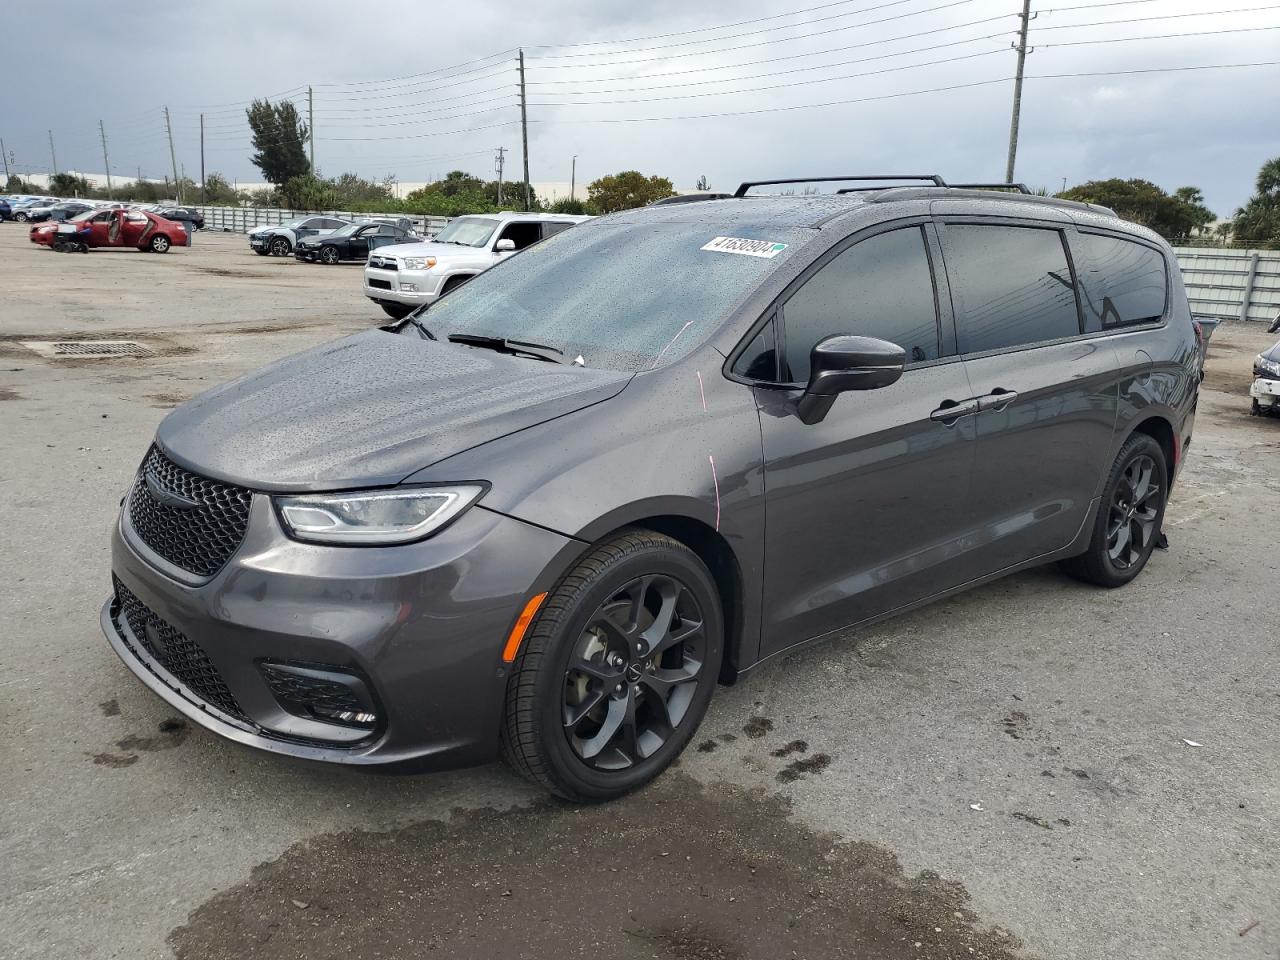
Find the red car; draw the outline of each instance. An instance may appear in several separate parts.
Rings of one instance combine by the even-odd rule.
[[[86,252],[90,247],[134,247],[140,250],[166,254],[172,246],[190,246],[190,239],[182,224],[167,220],[147,211],[131,209],[107,209],[88,211],[64,223],[42,223],[30,228],[30,242],[48,246],[61,252]]]

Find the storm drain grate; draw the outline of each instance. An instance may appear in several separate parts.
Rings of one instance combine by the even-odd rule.
[[[131,341],[23,341],[23,345],[45,357],[88,358],[144,357],[153,356],[153,351],[139,343]]]

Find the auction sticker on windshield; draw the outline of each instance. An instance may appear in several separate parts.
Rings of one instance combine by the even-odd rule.
[[[787,248],[787,243],[731,237],[716,237],[699,249],[707,251],[734,254],[765,258],[772,258]]]

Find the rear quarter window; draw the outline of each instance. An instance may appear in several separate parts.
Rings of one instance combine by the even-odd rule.
[[[1158,322],[1163,318],[1167,303],[1168,274],[1164,256],[1156,249],[1134,241],[1110,235],[1083,233],[1078,235],[1086,333],[1132,325]]]

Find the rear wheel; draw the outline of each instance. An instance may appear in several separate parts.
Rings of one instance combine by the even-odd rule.
[[[402,319],[414,310],[416,307],[392,302],[380,302],[379,305],[388,316],[397,320]]]
[[[1160,535],[1168,494],[1167,467],[1163,450],[1153,438],[1145,434],[1134,434],[1123,445],[1108,476],[1089,548],[1085,553],[1062,562],[1061,566],[1069,574],[1083,581],[1110,588],[1122,586],[1135,578],[1145,565]]]
[[[14,220],[18,222],[28,222],[29,218],[26,213],[20,212],[14,216]]]
[[[687,745],[704,716],[716,684],[723,651],[723,622],[716,585],[700,559],[683,544],[657,533],[637,529],[600,544],[566,576],[545,601],[523,643],[509,677],[502,739],[505,759],[522,775],[569,800],[593,802],[616,798],[647,783],[663,771]]]
[[[270,254],[277,257],[289,256],[292,252],[292,245],[287,238],[281,237],[274,237],[270,243]]]
[[[337,249],[331,246],[321,247],[319,257],[320,261],[327,265],[334,265],[338,263],[340,258]]]
[[[163,234],[156,234],[150,239],[149,248],[153,253],[163,254],[169,251],[171,244],[170,238]]]

